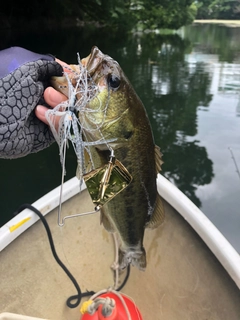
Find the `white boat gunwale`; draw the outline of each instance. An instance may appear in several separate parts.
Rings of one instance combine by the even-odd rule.
[[[170,205],[180,213],[183,218],[187,221],[209,248],[223,266],[240,290],[240,256],[228,241],[209,219],[205,216],[203,212],[194,205],[190,199],[185,196],[182,192],[169,181],[161,175],[159,173],[157,181],[158,192]],[[0,252],[32,225],[39,220],[38,216],[29,209],[25,209],[0,228]],[[40,211],[43,215],[47,214],[59,205],[60,186],[45,195],[35,202],[32,205]],[[66,201],[80,192],[79,184],[79,180],[75,177],[65,182],[63,187],[62,202]],[[83,191],[86,187],[84,184],[81,189]]]

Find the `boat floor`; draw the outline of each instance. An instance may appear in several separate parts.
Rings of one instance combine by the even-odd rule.
[[[164,202],[166,214],[165,223],[155,230],[146,230],[144,243],[147,254],[148,265],[146,271],[142,272],[133,267],[128,281],[122,292],[131,297],[139,308],[144,319],[164,320],[197,319],[240,320],[240,291],[215,257],[199,237],[187,223],[174,209]],[[0,253],[0,312],[8,312],[48,319],[80,319],[79,307],[70,310],[66,305],[66,299],[77,292],[65,274],[55,261],[52,255],[45,230],[41,222],[37,222]],[[107,233],[100,223],[99,214],[66,220],[65,226],[60,228],[57,224],[57,209],[47,215],[47,220],[50,226],[57,251],[60,257],[75,277],[80,285],[82,291],[91,290],[97,291],[113,285],[113,275],[110,267],[114,260],[114,248],[111,234]],[[88,194],[85,190],[80,196],[77,195],[62,206],[64,215],[88,211],[93,208]]]

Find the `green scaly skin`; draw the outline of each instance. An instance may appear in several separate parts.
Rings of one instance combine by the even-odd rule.
[[[108,56],[104,54],[95,46],[88,57],[82,60],[82,64],[86,67],[93,80],[99,88],[99,93],[86,107],[92,112],[86,112],[79,115],[80,122],[84,129],[84,138],[88,141],[96,141],[102,138],[107,139],[115,138],[117,140],[107,145],[100,145],[96,147],[90,147],[95,169],[109,162],[110,153],[109,146],[114,150],[115,157],[127,168],[133,179],[126,189],[125,189],[110,201],[104,205],[101,210],[102,216],[102,221],[106,229],[111,232],[117,232],[121,241],[120,250],[120,268],[124,268],[130,263],[136,266],[141,270],[144,270],[146,266],[146,256],[143,244],[144,230],[153,212],[157,197],[155,156],[153,136],[149,121],[144,106],[121,69],[118,63]],[[64,93],[68,92],[66,79],[59,80],[55,78],[53,84],[57,90],[62,91],[59,87],[58,83],[66,86]],[[120,80],[118,87],[112,87],[110,79],[111,75]],[[76,70],[78,66],[73,66]]]
[[[102,207],[103,222],[106,228],[110,231],[117,231],[121,240],[121,256],[120,267],[123,268],[130,262],[135,265],[140,269],[145,269],[146,265],[145,251],[143,247],[143,239],[145,227],[153,211],[157,195],[154,144],[153,137],[149,121],[144,106],[119,66],[115,61],[104,55],[97,49],[92,51],[91,57],[89,61],[93,62],[97,59],[101,61],[97,68],[91,73],[91,64],[87,64],[87,68],[95,82],[101,85],[101,91],[97,98],[91,101],[88,107],[92,110],[96,110],[96,114],[91,112],[91,120],[89,120],[89,127],[93,128],[96,123],[103,123],[100,128],[101,134],[97,130],[94,135],[86,133],[87,140],[91,139],[93,141],[99,139],[102,135],[105,139],[112,138],[117,138],[117,141],[111,144],[117,159],[122,162],[132,176],[133,180],[128,187],[109,202]],[[103,150],[97,149],[93,159],[95,167],[108,163],[110,153]],[[120,86],[115,90],[109,89],[108,80],[109,74],[117,75],[121,79]],[[99,102],[100,100],[103,108],[107,105],[106,113],[99,111]],[[111,228],[107,222],[106,218],[110,222]]]

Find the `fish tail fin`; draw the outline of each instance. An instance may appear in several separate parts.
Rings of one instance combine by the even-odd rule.
[[[146,253],[144,248],[142,246],[141,250],[130,249],[126,251],[119,249],[119,266],[120,270],[121,270],[125,269],[130,263],[133,266],[137,267],[139,270],[144,271],[145,271],[147,263],[146,258]]]

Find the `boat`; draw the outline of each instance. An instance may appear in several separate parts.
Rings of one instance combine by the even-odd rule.
[[[130,297],[133,304],[141,314],[134,319],[156,320],[191,319],[223,319],[240,320],[240,256],[221,233],[199,209],[177,188],[168,180],[159,174],[157,180],[158,192],[163,198],[166,217],[164,223],[155,230],[146,229],[144,240],[148,263],[145,273],[131,266],[130,276],[120,292],[126,297]],[[0,229],[0,320],[43,319],[85,319],[78,308],[69,308],[66,304],[66,300],[76,293],[76,289],[52,256],[47,235],[39,217],[29,209],[24,209]],[[111,268],[115,255],[115,249],[111,234],[106,231],[100,223],[99,213],[65,219],[63,227],[57,224],[60,187],[58,187],[31,205],[40,211],[47,221],[51,231],[56,251],[61,260],[74,276],[82,291],[110,292],[114,281],[113,272]],[[93,204],[85,187],[80,191],[78,178],[73,178],[63,184],[62,195],[62,216],[71,216],[86,212],[93,212]],[[119,275],[120,280],[126,278],[126,270]],[[90,297],[83,297],[81,303],[87,301]],[[131,319],[119,317],[115,319]],[[92,315],[88,319],[95,319]]]

